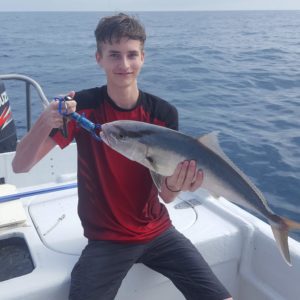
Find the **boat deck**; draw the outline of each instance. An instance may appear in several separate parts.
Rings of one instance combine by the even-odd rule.
[[[6,190],[5,194],[17,194],[25,196],[13,201],[2,203],[1,210],[9,203],[19,205],[20,221],[0,228],[0,239],[5,240],[12,237],[20,237],[27,243],[34,266],[33,271],[25,275],[0,282],[1,299],[22,299],[26,300],[45,299],[67,299],[71,271],[82,249],[86,243],[77,214],[77,190],[74,186],[76,175],[76,164],[69,161],[76,162],[76,146],[72,145],[64,150],[56,149],[48,155],[28,174],[13,174],[10,165],[13,153],[7,153],[0,156],[0,175],[6,183],[15,185],[16,189]],[[201,189],[196,193],[183,193],[173,202],[167,205],[174,226],[193,242],[210,265],[215,273],[236,299],[243,300],[253,299],[292,300],[298,299],[300,292],[298,281],[300,277],[300,244],[293,239],[289,240],[291,256],[293,266],[289,267],[283,260],[276,246],[269,225],[224,199],[216,199]],[[116,299],[160,299],[169,300],[184,299],[182,295],[168,279],[140,264],[136,264],[127,275],[123,282]],[[30,195],[29,191],[40,191]],[[59,189],[65,185],[66,189]]]

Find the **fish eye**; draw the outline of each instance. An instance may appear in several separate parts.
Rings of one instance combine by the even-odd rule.
[[[124,136],[121,132],[118,136],[118,137],[120,140],[124,140],[125,138],[125,134]]]

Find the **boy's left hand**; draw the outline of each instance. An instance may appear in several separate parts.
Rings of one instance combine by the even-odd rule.
[[[170,189],[174,191],[188,191],[193,192],[198,189],[201,185],[203,181],[203,177],[204,175],[202,170],[196,170],[197,166],[195,160],[190,160],[192,161],[185,161],[181,163],[178,164],[173,175],[166,178],[166,183],[169,188]]]

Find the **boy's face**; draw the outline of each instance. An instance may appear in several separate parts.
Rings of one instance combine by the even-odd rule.
[[[104,70],[106,74],[107,80],[107,84],[111,86],[127,88],[125,87],[136,86],[136,80],[139,73],[143,65],[144,61],[144,52],[142,49],[140,41],[125,38],[121,38],[120,42],[106,43],[101,43],[101,53],[96,52],[96,59],[98,63]]]

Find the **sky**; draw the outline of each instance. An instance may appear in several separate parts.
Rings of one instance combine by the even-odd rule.
[[[37,0],[2,0],[0,3],[0,12],[3,11],[119,11],[134,11],[187,10],[269,10],[300,10],[300,0],[53,0],[49,1]]]

